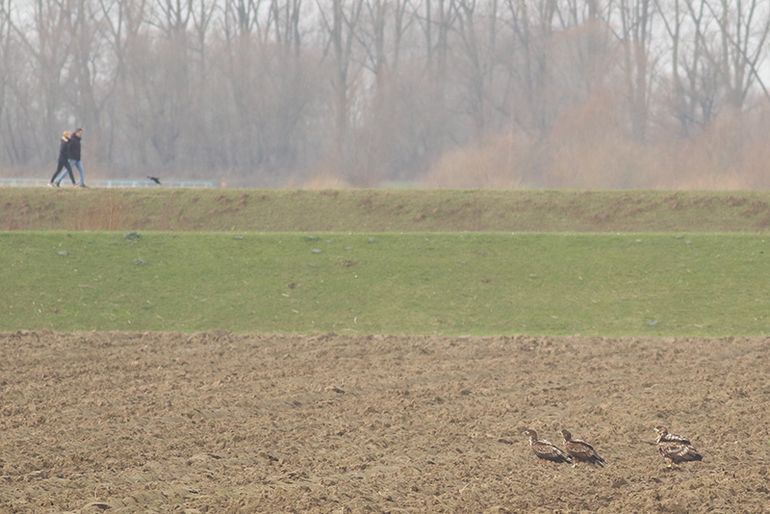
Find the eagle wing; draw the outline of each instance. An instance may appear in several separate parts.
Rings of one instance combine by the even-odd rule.
[[[565,443],[568,453],[580,461],[588,462],[593,464],[604,465],[605,462],[603,458],[599,456],[595,449],[590,444],[580,440],[573,440]]]
[[[532,448],[535,454],[540,458],[557,462],[572,462],[572,458],[566,453],[559,448],[547,441],[538,441],[532,444]]]
[[[664,458],[669,460],[674,463],[678,463],[690,461],[699,461],[703,459],[702,455],[691,445],[680,442],[665,442],[658,445],[659,452]]]
[[[661,435],[659,442],[672,442],[679,443],[687,445],[691,445],[690,440],[681,436],[674,434],[668,433],[662,436]]]

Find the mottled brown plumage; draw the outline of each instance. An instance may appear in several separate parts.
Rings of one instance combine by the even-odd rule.
[[[573,457],[576,461],[585,462],[593,465],[604,466],[606,462],[595,450],[591,445],[584,441],[577,439],[573,439],[571,433],[566,430],[562,430],[562,434],[564,438],[564,443],[565,449],[569,455]]]
[[[538,458],[556,462],[563,462],[572,463],[573,459],[567,454],[559,448],[549,442],[550,441],[538,439],[538,435],[536,431],[532,429],[526,429],[522,434],[529,437],[530,446],[535,454]]]
[[[663,458],[668,461],[669,466],[686,462],[703,460],[703,456],[694,448],[688,439],[678,435],[669,433],[667,427],[663,426],[656,426],[654,429],[657,434],[656,442],[658,446],[658,451]]]
[[[657,434],[656,443],[659,444],[663,442],[675,442],[689,445],[692,443],[687,439],[678,435],[669,433],[666,426],[659,425],[654,428],[654,430]]]
[[[670,464],[678,464],[690,461],[699,461],[703,460],[703,456],[692,446],[687,444],[674,442],[663,442],[658,445],[659,452],[664,459],[668,460]]]

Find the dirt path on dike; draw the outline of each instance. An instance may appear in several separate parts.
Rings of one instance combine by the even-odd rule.
[[[197,334],[32,332],[0,335],[0,512],[412,512],[762,512],[770,509],[770,338],[715,339],[546,337],[386,337],[232,335],[226,332]],[[559,445],[558,429],[569,428],[575,437],[590,441],[609,464],[603,469],[537,461],[521,431],[532,427]],[[653,426],[662,423],[691,438],[706,460],[667,470],[654,445]]]

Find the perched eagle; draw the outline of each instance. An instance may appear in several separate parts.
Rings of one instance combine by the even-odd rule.
[[[659,444],[663,442],[671,442],[682,443],[690,446],[691,442],[687,439],[678,435],[669,433],[666,426],[659,425],[654,428],[654,430],[657,434],[656,443]]]
[[[699,461],[703,460],[703,456],[693,447],[689,440],[681,436],[669,433],[665,426],[658,426],[654,428],[657,435],[656,441],[660,455],[669,462],[669,468],[674,464],[691,461]]]
[[[538,435],[536,431],[532,429],[526,429],[523,433],[523,435],[528,436],[531,448],[537,457],[539,458],[556,462],[563,462],[572,463],[574,459],[559,448],[547,441],[538,439]]]
[[[562,430],[565,448],[568,454],[578,461],[585,462],[595,465],[604,466],[606,462],[602,457],[598,455],[594,448],[586,442],[578,439],[573,439],[571,433],[566,430]]]

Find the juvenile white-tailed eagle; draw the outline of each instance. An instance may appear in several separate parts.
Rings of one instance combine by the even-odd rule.
[[[666,426],[656,426],[654,429],[657,434],[656,441],[660,455],[668,462],[669,467],[675,464],[692,461],[699,461],[703,460],[703,456],[695,449],[687,438],[674,434],[670,434]]]
[[[548,441],[539,439],[536,431],[532,429],[526,429],[522,434],[529,437],[530,446],[537,457],[543,459],[559,463],[563,462],[572,463],[573,461],[572,457]]]
[[[659,452],[663,458],[669,461],[669,467],[673,464],[679,464],[683,462],[694,461],[699,461],[703,460],[703,456],[697,452],[693,446],[682,443],[659,443],[658,448]]]
[[[589,443],[578,439],[573,439],[571,433],[567,430],[561,430],[564,440],[564,445],[568,454],[573,457],[576,461],[585,462],[593,465],[604,466],[606,462],[595,450]]]

